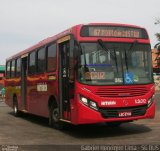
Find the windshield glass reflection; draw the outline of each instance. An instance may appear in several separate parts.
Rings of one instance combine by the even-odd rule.
[[[152,82],[151,69],[151,58],[150,45],[136,44],[130,43],[132,44],[112,43],[107,43],[103,42],[103,43],[96,42],[94,43],[82,43],[80,44],[82,51],[81,49],[82,52],[79,59],[78,72],[78,78],[81,83],[92,85],[112,85],[133,84],[145,84],[150,83]]]

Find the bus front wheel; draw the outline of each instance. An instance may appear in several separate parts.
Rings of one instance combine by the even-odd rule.
[[[49,111],[49,124],[50,126],[56,128],[54,129],[59,129],[59,130],[63,129],[63,127],[64,123],[60,121],[60,120],[59,116],[60,118],[59,113],[58,107],[53,108],[55,107],[51,107]]]

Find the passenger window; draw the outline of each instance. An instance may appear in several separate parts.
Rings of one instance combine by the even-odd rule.
[[[51,72],[49,71],[55,71],[56,69],[56,44],[53,44],[49,46],[47,50],[47,71]]]
[[[11,67],[11,77],[14,78],[15,76],[15,60],[12,60]]]
[[[38,50],[37,59],[38,57],[37,64],[38,66],[37,67],[38,73],[44,72],[45,70],[45,48],[41,48],[43,49]]]
[[[6,71],[6,77],[9,78],[10,78],[10,62],[7,62]]]
[[[16,61],[16,77],[20,77],[21,69],[21,59],[19,57]]]
[[[29,74],[33,74],[36,73],[36,52],[35,51],[31,53],[30,52],[29,59]]]

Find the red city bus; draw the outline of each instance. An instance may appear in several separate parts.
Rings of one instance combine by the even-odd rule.
[[[154,84],[152,74],[151,48],[149,39],[146,29],[136,26],[123,24],[101,23],[90,23],[92,24],[77,25],[57,35],[50,37],[27,49],[7,59],[6,64],[6,79],[5,83],[6,87],[6,104],[13,108],[14,114],[17,116],[21,112],[25,112],[49,118],[49,124],[54,126],[56,128],[62,128],[65,122],[71,123],[75,125],[106,122],[110,125],[119,125],[124,122],[128,122],[140,119],[154,118],[155,114]]]

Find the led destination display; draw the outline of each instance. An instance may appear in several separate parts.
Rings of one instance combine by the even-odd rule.
[[[111,37],[128,38],[137,38],[148,39],[148,36],[145,30],[141,28],[124,27],[116,26],[84,26],[83,28],[82,26],[81,32],[81,36],[84,37]]]

